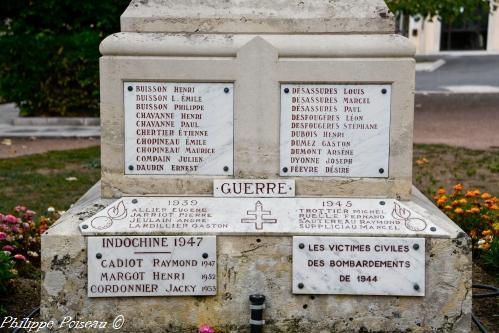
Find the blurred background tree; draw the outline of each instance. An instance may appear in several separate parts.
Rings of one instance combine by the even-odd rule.
[[[83,1],[65,0],[1,0],[0,6],[0,95],[3,100],[17,103],[23,116],[99,116],[99,85],[98,62],[99,54],[98,47],[101,40],[108,35],[119,30],[119,18],[130,0],[87,0]]]
[[[393,13],[403,13],[410,16],[420,16],[423,18],[430,18],[438,16],[443,20],[450,22],[460,19],[471,20],[476,19],[476,15],[484,11],[496,10],[497,0],[413,0],[385,0],[388,6]]]
[[[409,18],[412,17],[415,22],[427,20],[431,22],[435,19],[439,20],[442,24],[441,29],[442,33],[440,50],[447,50],[476,49],[485,49],[485,44],[487,39],[489,14],[493,11],[496,11],[499,5],[499,0],[385,0],[391,11],[396,14],[397,26],[397,32],[408,37],[409,33]]]

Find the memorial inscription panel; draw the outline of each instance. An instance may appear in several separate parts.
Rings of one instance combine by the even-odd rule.
[[[324,176],[347,177],[389,177],[389,142],[391,99],[391,85],[384,84],[282,84],[281,89],[280,172],[280,176]]]
[[[111,237],[88,237],[88,297],[174,296],[215,295],[217,290],[216,269],[216,236],[208,236],[169,237],[161,236],[131,236]]]
[[[176,83],[154,82],[124,82],[125,140],[125,175],[233,175],[233,83]]]
[[[367,295],[416,296],[425,296],[425,238],[392,238],[370,237],[293,237],[293,294],[334,294]]]
[[[415,211],[394,199],[313,198],[265,198],[161,197],[122,197],[79,225],[84,235],[121,233],[126,234],[161,233],[202,234],[231,234],[244,235],[251,234],[308,235],[354,234],[391,236],[430,235],[434,237],[449,237],[448,232],[439,227]]]

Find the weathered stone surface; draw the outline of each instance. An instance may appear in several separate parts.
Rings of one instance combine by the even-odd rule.
[[[254,0],[210,0],[206,1],[192,0],[133,0],[121,18],[121,31],[153,32],[216,33],[281,33],[285,32],[302,33],[390,33],[394,31],[394,21],[393,16],[388,10],[383,0],[305,0],[301,1],[287,0],[270,1]]]
[[[84,320],[103,320],[111,322],[119,313],[125,317],[125,324],[121,332],[196,332],[199,325],[206,323],[216,327],[218,332],[248,332],[249,308],[248,295],[255,293],[262,293],[267,296],[267,308],[265,312],[266,332],[373,332],[377,331],[402,332],[427,332],[431,331],[450,332],[468,332],[471,324],[471,243],[464,233],[418,193],[407,205],[421,205],[437,225],[446,225],[446,230],[452,230],[452,239],[426,239],[426,297],[357,296],[291,295],[292,237],[240,237],[218,236],[218,295],[211,297],[110,298],[106,299],[89,299],[86,294],[86,241],[78,230],[78,224],[85,218],[92,215],[112,201],[101,198],[97,185],[86,197],[63,216],[60,221],[42,236],[42,264],[43,274],[41,315],[44,320],[61,320],[65,316],[72,316]]]
[[[412,182],[412,141],[414,90],[414,48],[404,37],[391,35],[378,36],[358,35],[341,36],[331,35],[270,35],[256,36],[206,35],[184,36],[168,34],[145,34],[129,33],[109,37],[100,48],[106,55],[101,58],[102,188],[103,197],[119,197],[123,195],[159,194],[166,195],[212,195],[212,178],[200,176],[150,176],[124,175],[124,142],[123,79],[139,78],[143,81],[175,81],[234,82],[234,178],[279,178],[280,82],[306,82],[392,83],[390,134],[389,178],[374,179],[370,178],[311,177],[296,178],[296,194],[300,196],[386,197],[409,199]],[[144,56],[138,56],[142,49]]]

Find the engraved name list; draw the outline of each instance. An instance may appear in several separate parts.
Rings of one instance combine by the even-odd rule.
[[[310,85],[290,84],[282,86],[281,101],[281,176],[304,176],[386,177],[388,173],[389,139],[390,105],[390,87],[386,85]]]
[[[157,175],[182,174],[231,175],[232,170],[232,84],[210,83],[172,83],[124,82],[125,104],[125,174]]]

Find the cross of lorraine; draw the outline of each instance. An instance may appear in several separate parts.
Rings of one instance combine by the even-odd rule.
[[[254,223],[256,231],[257,230],[262,230],[265,223],[273,224],[277,223],[277,219],[267,218],[271,216],[271,211],[267,210],[263,210],[263,206],[261,202],[257,201],[255,205],[255,210],[251,211],[251,210],[247,211],[247,215],[254,216],[251,218],[245,218],[241,219],[241,223]]]

